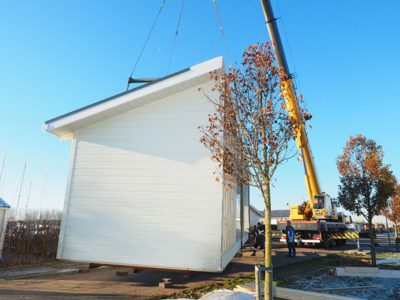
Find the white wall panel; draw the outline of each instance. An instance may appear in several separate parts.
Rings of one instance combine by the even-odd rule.
[[[200,91],[195,87],[80,129],[74,134],[77,142],[68,198],[68,207],[64,222],[62,245],[59,257],[66,259],[141,266],[216,271],[221,269],[221,254],[222,185],[214,181],[215,163],[210,160],[210,154],[199,142],[200,133],[198,126],[207,124],[208,115],[213,109],[212,105]],[[225,249],[231,245],[224,244]],[[205,89],[210,89],[210,83]]]

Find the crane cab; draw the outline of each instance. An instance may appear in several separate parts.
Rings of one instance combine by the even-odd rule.
[[[337,200],[333,200],[328,194],[324,193],[320,194],[322,195],[318,195],[314,196],[313,203],[313,218],[320,219],[336,219],[338,218],[337,213],[335,208],[339,207]]]
[[[337,201],[332,199],[328,194],[324,193],[320,195],[315,195],[312,202],[305,202],[300,205],[292,205],[290,208],[290,219],[295,220],[323,219],[337,219],[338,217],[337,213],[335,208],[339,206]]]

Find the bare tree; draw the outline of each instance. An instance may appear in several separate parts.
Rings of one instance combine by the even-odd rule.
[[[266,272],[264,293],[267,300],[272,298],[271,224],[271,190],[272,178],[279,165],[297,154],[291,142],[294,138],[294,132],[300,124],[289,115],[282,92],[282,83],[288,78],[275,63],[275,59],[270,42],[248,46],[243,55],[243,61],[241,67],[230,67],[225,74],[212,73],[211,78],[216,82],[213,90],[218,92],[219,97],[215,99],[208,97],[215,105],[215,112],[209,115],[209,124],[200,128],[203,134],[200,140],[211,153],[212,159],[216,161],[221,171],[222,182],[229,186],[231,177],[239,184],[250,184],[256,186],[261,193],[265,206],[265,236],[266,240],[265,261]]]
[[[43,220],[61,220],[62,218],[62,211],[58,209],[48,209],[41,212],[40,219]]]
[[[27,209],[22,218],[17,219],[13,217],[14,215],[14,211],[12,207],[10,214],[9,213],[10,216],[9,221],[13,220],[30,221],[39,219],[42,220],[61,220],[62,216],[62,211],[58,209],[47,209],[43,211],[42,212],[40,216],[39,215],[39,210],[37,209]]]
[[[371,247],[371,255],[372,265],[376,267],[375,240],[375,234],[372,222],[374,216],[379,215],[380,212],[388,206],[388,200],[395,192],[396,179],[390,170],[390,166],[383,163],[384,154],[381,146],[377,145],[375,141],[368,139],[362,135],[350,136],[342,153],[337,159],[337,164],[338,170],[341,176],[340,181],[338,198],[343,207],[359,216],[362,215],[368,223]]]

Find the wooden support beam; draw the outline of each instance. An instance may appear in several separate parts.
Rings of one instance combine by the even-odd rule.
[[[341,296],[316,292],[306,291],[286,288],[276,287],[274,290],[274,297],[281,298],[281,299],[298,300],[361,300],[358,298]]]
[[[383,270],[376,267],[336,267],[336,275],[339,276],[361,277],[365,277],[386,278],[399,278],[400,280],[400,271],[398,270]]]
[[[330,292],[339,292],[354,291],[358,290],[375,289],[382,288],[382,286],[356,286],[354,287],[333,288],[317,289],[313,289],[310,291],[323,293]]]
[[[360,300],[360,298],[348,297],[322,293],[318,292],[307,291],[295,289],[286,288],[278,287],[273,287],[273,293],[274,297],[282,299],[297,300]],[[249,285],[245,284],[243,285],[239,285],[233,290],[237,291],[250,293],[254,295],[255,293],[255,285]]]

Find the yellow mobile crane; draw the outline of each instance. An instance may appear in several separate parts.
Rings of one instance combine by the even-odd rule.
[[[264,11],[266,23],[278,65],[282,68],[288,78],[282,83],[284,97],[289,115],[300,124],[295,130],[295,138],[304,167],[305,173],[305,180],[308,192],[309,200],[299,205],[294,205],[290,206],[290,218],[297,232],[297,240],[301,243],[323,243],[324,247],[329,247],[335,244],[344,244],[346,239],[351,238],[357,238],[356,232],[347,230],[346,221],[343,215],[337,212],[338,201],[331,199],[329,195],[321,191],[313,159],[309,142],[307,137],[305,121],[300,109],[292,77],[286,59],[270,0],[260,0]],[[278,222],[278,229],[284,230],[285,226],[285,222]]]

